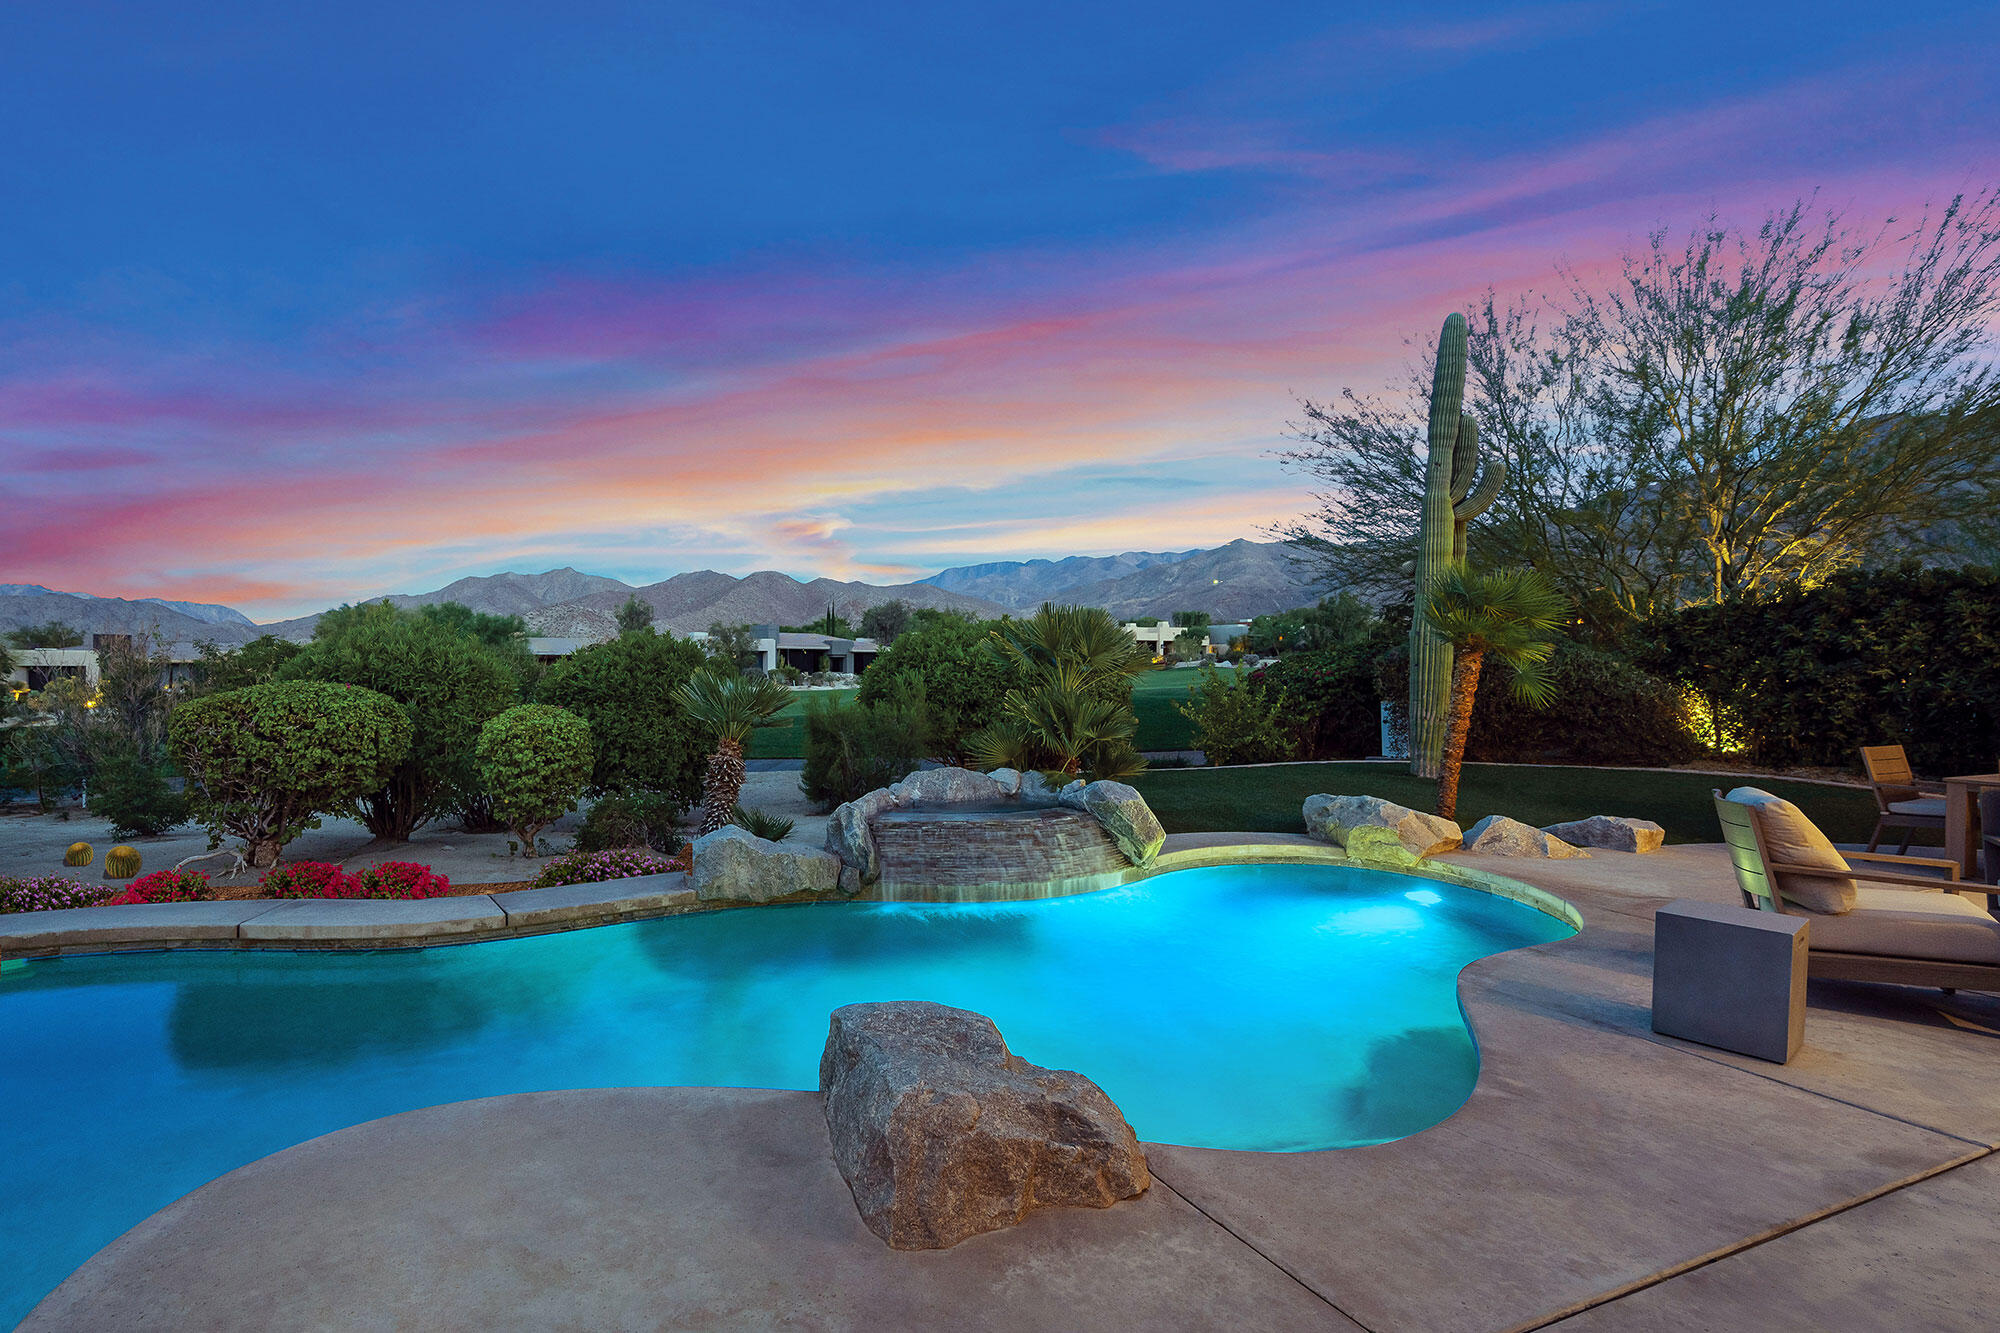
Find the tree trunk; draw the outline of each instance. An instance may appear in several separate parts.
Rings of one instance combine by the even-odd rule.
[[[250,866],[255,869],[270,869],[276,865],[283,845],[276,837],[258,837],[247,840],[248,857]]]
[[[711,833],[732,822],[745,778],[742,744],[730,739],[722,739],[709,760],[704,779],[704,812],[697,837]]]
[[[1436,813],[1443,818],[1454,819],[1463,756],[1465,751],[1473,705],[1483,664],[1483,650],[1469,649],[1455,654],[1450,689],[1450,702],[1441,764],[1437,787]]]

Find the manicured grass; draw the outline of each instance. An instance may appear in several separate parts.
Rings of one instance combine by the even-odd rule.
[[[1836,842],[1866,842],[1874,823],[1875,809],[1870,792],[1769,778],[1729,777],[1696,773],[1628,771],[1586,768],[1467,765],[1461,781],[1458,822],[1467,827],[1486,814],[1498,813],[1538,826],[1599,814],[1646,818],[1664,825],[1667,842],[1720,842],[1709,792],[1744,785],[1758,786],[1794,802]],[[1412,777],[1402,764],[1318,763],[1235,768],[1154,770],[1132,780],[1169,832],[1234,831],[1303,833],[1301,804],[1314,793],[1378,796],[1415,809],[1430,810],[1435,792],[1432,783]]]
[[[1149,672],[1135,679],[1132,704],[1138,723],[1134,747],[1143,751],[1174,750],[1192,748],[1191,724],[1175,710],[1174,704],[1187,700],[1189,688],[1196,683],[1199,673],[1196,669],[1162,669]]]
[[[849,702],[858,691],[854,689],[801,691],[777,716],[779,725],[758,729],[752,733],[746,753],[749,758],[803,758],[805,738],[804,718],[808,701]]]

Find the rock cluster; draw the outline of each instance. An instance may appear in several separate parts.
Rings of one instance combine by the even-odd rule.
[[[1165,831],[1135,788],[1123,783],[1072,781],[1058,792],[1049,787],[1039,773],[1000,769],[988,775],[960,768],[941,767],[911,774],[891,786],[872,791],[837,808],[828,823],[825,847],[843,865],[842,881],[851,893],[881,878],[880,854],[870,822],[886,811],[909,806],[942,806],[1012,802],[1029,807],[1069,806],[1093,815],[1132,865],[1150,868],[1164,843]]]
[[[757,903],[830,895],[840,890],[840,859],[822,850],[790,848],[761,839],[742,828],[731,824],[694,841],[691,880],[698,900]]]
[[[1595,815],[1584,819],[1544,827],[1543,831],[1572,845],[1636,853],[1644,853],[1656,850],[1664,843],[1664,830],[1661,825],[1648,820],[1600,815]]]
[[[972,1236],[1020,1222],[1032,1209],[1053,1206],[1106,1207],[1147,1190],[1150,1180],[1145,1157],[1123,1115],[1095,1083],[1078,1073],[1042,1068],[1011,1054],[990,1018],[922,1000],[845,1006],[833,1012],[819,1073],[833,1155],[865,1223],[894,1249],[948,1248]]]
[[[1588,856],[1585,852],[1545,831],[1504,816],[1490,815],[1477,823],[1465,833],[1464,849],[1469,852],[1495,856],[1564,859]]]
[[[1375,796],[1321,795],[1308,796],[1301,811],[1309,835],[1348,849],[1350,856],[1362,860],[1364,852],[1379,860],[1388,842],[1375,834],[1353,839],[1354,831],[1364,829],[1392,830],[1396,843],[1410,856],[1421,859],[1460,847],[1463,838],[1462,829],[1453,821],[1404,807]]]

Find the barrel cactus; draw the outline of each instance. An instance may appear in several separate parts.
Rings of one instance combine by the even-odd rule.
[[[63,862],[66,867],[85,867],[91,864],[94,858],[94,851],[90,844],[80,841],[70,845],[64,855]]]
[[[128,845],[119,845],[110,850],[105,857],[104,874],[106,878],[116,880],[130,879],[140,872],[142,861],[141,854],[134,848]]]
[[[1464,316],[1454,312],[1445,320],[1439,342],[1429,412],[1427,461],[1417,556],[1412,568],[1415,601],[1410,643],[1409,717],[1411,772],[1418,777],[1437,778],[1441,769],[1449,704],[1452,653],[1449,644],[1431,628],[1424,613],[1429,583],[1440,570],[1465,561],[1468,525],[1494,502],[1506,478],[1506,463],[1498,454],[1482,459],[1476,420],[1463,410],[1468,354],[1468,327]]]

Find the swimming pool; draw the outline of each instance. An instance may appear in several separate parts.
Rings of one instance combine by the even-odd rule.
[[[691,1085],[814,1088],[830,1009],[854,1001],[924,998],[985,1012],[1025,1059],[1086,1072],[1120,1105],[1143,1140],[1280,1152],[1332,1148],[1403,1138],[1452,1114],[1472,1090],[1479,1060],[1456,999],[1456,973],[1479,956],[1569,936],[1570,926],[1523,904],[1442,882],[1338,866],[1266,865],[1174,871],[1125,888],[1067,898],[974,905],[858,903],[715,913],[449,948],[361,954],[190,952],[68,958],[11,965],[0,980],[0,1071],[6,1109],[0,1187],[0,1328],[9,1326],[91,1254],[154,1211],[220,1174],[309,1138],[405,1109],[514,1092],[581,1087]]]

